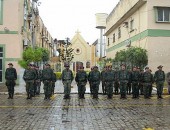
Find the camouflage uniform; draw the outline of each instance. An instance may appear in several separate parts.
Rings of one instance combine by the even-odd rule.
[[[106,90],[107,92],[106,87],[106,81],[105,80],[106,72],[105,68],[106,70],[106,66],[103,71],[101,73],[102,88],[103,94],[106,94]]]
[[[108,99],[111,99],[113,95],[113,89],[114,85],[113,87],[115,80],[115,72],[114,71],[109,69],[109,70],[106,71],[105,79],[106,85],[107,91],[106,89],[107,93]]]
[[[154,79],[156,83],[157,90],[157,94],[158,98],[162,98],[162,93],[164,85],[165,79],[165,75],[164,71],[160,70],[158,70],[155,72]],[[161,67],[162,69],[162,66],[160,66],[157,68]]]
[[[35,81],[36,87],[35,91],[36,90],[35,92],[38,96],[40,94],[41,80],[42,71],[38,69],[36,71],[37,75],[37,79]]]
[[[93,98],[96,98],[97,100],[98,96],[98,93],[100,81],[100,71],[99,73],[98,68],[99,67],[95,66],[93,72],[92,70],[89,78],[89,79],[92,85],[93,91]]]
[[[86,86],[87,80],[87,75],[85,71],[83,70],[81,70],[76,73],[75,81],[77,82],[78,90],[79,98],[84,98],[84,96],[86,89],[85,84]]]
[[[119,73],[118,69],[116,69],[115,74],[115,80],[114,85],[114,89],[116,96],[119,92],[119,83],[118,79],[119,77]]]
[[[36,76],[36,72],[33,68],[29,68],[24,71],[23,79],[25,80],[26,84],[27,99],[32,99],[33,95],[34,95],[34,82],[37,77],[36,78],[37,74]],[[31,67],[32,67],[32,65],[28,65]]]
[[[127,88],[126,93],[130,95],[131,93],[132,85],[131,84],[131,80],[129,80],[127,84]],[[130,71],[128,71],[128,72],[130,76],[132,72]]]
[[[93,68],[91,68],[91,70],[88,75],[88,79],[90,87],[90,91],[92,95],[93,93],[92,82],[90,80],[91,74],[93,70]]]
[[[129,72],[126,70],[120,70],[119,73],[119,78],[120,86],[120,90],[121,98],[126,98],[127,82],[128,84],[129,80]],[[124,65],[123,64],[123,66],[124,66]]]
[[[17,78],[17,73],[15,68],[10,68],[10,67],[6,69],[5,73],[6,85],[8,89],[8,93],[9,95],[8,99],[13,99],[14,91],[15,81]],[[12,63],[7,64],[9,65],[12,65],[13,67]]]
[[[53,76],[52,80],[53,78],[52,83],[52,95],[54,95],[55,83],[57,80],[56,74],[54,73],[53,72]]]
[[[50,99],[52,92],[52,86],[53,74],[53,70],[51,69],[49,64],[46,64],[46,68],[42,70],[42,74],[41,79],[43,81],[44,87],[43,86],[44,90],[45,98],[44,97],[45,101],[47,99],[51,100]]]
[[[150,70],[147,70],[147,71],[143,73],[141,78],[142,78],[143,85],[144,97],[145,98],[150,98],[149,95],[149,91],[151,84],[152,86],[153,80],[153,76],[150,72]],[[147,66],[145,69],[149,69]]]
[[[71,84],[74,78],[73,75],[72,71],[68,68],[67,70],[67,68],[62,71],[62,75],[61,78],[62,76],[62,80],[64,87],[64,99],[69,99],[70,97],[71,88]],[[70,66],[66,66],[64,67],[68,67]]]
[[[131,79],[132,85],[132,90],[133,98],[138,98],[139,96],[139,81],[140,75],[139,71],[133,70],[135,71],[132,71],[130,79]]]
[[[144,70],[138,72],[140,73],[139,79],[139,83],[140,95],[141,95],[145,94],[143,92],[143,87],[142,76],[144,72],[142,71]]]

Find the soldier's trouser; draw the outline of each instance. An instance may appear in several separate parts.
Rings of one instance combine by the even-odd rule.
[[[33,86],[34,96],[35,96],[37,89],[37,85],[35,81],[34,82],[34,88]]]
[[[90,87],[90,91],[92,95],[93,93],[92,82],[89,82]]]
[[[162,81],[156,83],[157,91],[157,95],[161,96],[163,91],[164,82]]]
[[[32,80],[28,80],[30,81],[26,81],[26,91],[28,95],[33,96],[34,92],[34,81]]]
[[[126,96],[127,84],[127,82],[120,82],[120,94],[124,96]]]
[[[153,90],[152,85],[152,83],[149,88],[149,96],[151,96],[152,92],[152,88]]]
[[[36,94],[40,94],[40,90],[41,82],[36,82]]]
[[[131,87],[132,89],[131,83],[127,83],[127,95],[129,93],[130,95],[131,91]]]
[[[144,97],[147,98],[149,97],[149,88],[151,85],[151,83],[144,83],[143,86]]]
[[[52,85],[51,90],[52,94],[54,94],[55,84],[55,82],[52,82]]]
[[[12,97],[13,97],[14,91],[15,81],[13,80],[7,80],[6,83],[8,90],[9,96]]]
[[[113,96],[113,92],[114,82],[112,81],[107,81],[106,84],[107,91],[107,95],[112,97]]]
[[[92,82],[93,93],[93,97],[98,97],[99,85],[99,83],[97,82]]]
[[[44,90],[44,93],[46,98],[50,98],[52,91],[51,93],[51,88],[52,84],[51,81],[46,81],[48,80],[44,81],[44,88],[43,86]]]
[[[102,81],[102,90],[103,94],[106,94],[106,82],[104,81]]]
[[[115,95],[116,94],[118,94],[119,90],[119,83],[116,81],[114,84]]]
[[[64,92],[65,96],[69,96],[71,91],[71,80],[67,80],[63,81],[64,88]]]
[[[143,94],[143,84],[141,83],[139,83],[140,94]]]
[[[83,82],[80,82],[76,85],[78,85],[78,94],[85,94],[86,89],[85,85],[87,84]]]
[[[138,97],[139,95],[139,89],[138,82],[132,82],[132,90],[133,96],[134,96]]]

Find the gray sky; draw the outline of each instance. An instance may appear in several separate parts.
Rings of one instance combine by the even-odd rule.
[[[60,39],[64,39],[68,36],[71,40],[75,34],[75,33],[78,29],[85,40],[85,41],[90,43],[91,44],[100,36],[99,34],[99,30],[95,28],[96,24],[95,14],[98,13],[105,13],[109,14],[112,11],[119,1],[120,0],[39,0],[40,3],[41,1],[41,5],[39,6],[40,14],[43,20],[45,25],[52,36],[54,38]]]

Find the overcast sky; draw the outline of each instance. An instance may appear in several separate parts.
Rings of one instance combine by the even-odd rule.
[[[71,40],[75,34],[75,33],[78,29],[85,40],[85,41],[90,43],[91,44],[98,38],[100,37],[100,32],[99,30],[95,28],[96,24],[95,14],[98,13],[105,13],[109,14],[112,11],[119,1],[120,0],[40,0],[38,1],[42,3],[39,7],[40,15],[41,16],[43,20],[45,25],[52,36],[54,38],[61,39],[59,40],[64,39],[68,36]]]

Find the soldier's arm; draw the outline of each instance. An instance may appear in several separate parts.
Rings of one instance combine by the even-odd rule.
[[[78,82],[78,73],[76,73],[75,81]]]
[[[14,80],[18,79],[17,78],[17,74],[16,69],[14,69],[15,73],[14,71],[15,75],[15,79]]]
[[[72,82],[74,78],[73,73],[70,69],[71,73],[71,80]]]
[[[8,79],[7,72],[8,70],[6,68],[5,75],[5,79],[7,80]]]

